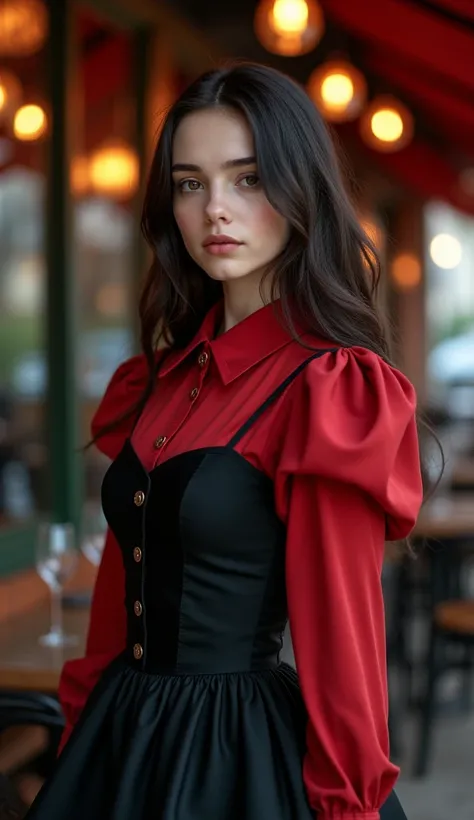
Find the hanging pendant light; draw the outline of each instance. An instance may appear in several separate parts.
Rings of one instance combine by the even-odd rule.
[[[136,153],[124,140],[111,140],[100,147],[91,157],[89,167],[89,176],[91,188],[95,193],[119,199],[126,199],[132,196],[137,188],[139,180],[139,162]]]
[[[47,36],[48,26],[48,16],[46,8],[42,0],[0,0],[0,56],[17,57],[29,56],[40,50],[44,44]]]
[[[407,251],[398,253],[393,259],[390,268],[390,274],[394,288],[400,292],[406,292],[415,289],[420,283],[422,279],[422,268],[420,260],[418,256],[412,252]]]
[[[372,101],[366,109],[360,123],[361,134],[366,144],[378,151],[386,153],[391,153],[401,150],[412,140],[414,129],[413,117],[407,108],[396,98],[389,96],[379,96]]]
[[[314,49],[321,39],[325,30],[323,12],[317,0],[260,0],[255,13],[254,24],[256,36],[267,51],[284,56],[295,56],[305,54]]]
[[[16,76],[10,72],[0,69],[0,122],[4,122],[10,118],[15,110],[20,104],[22,90],[20,82]]]
[[[350,121],[358,117],[365,105],[367,94],[367,85],[363,74],[349,62],[345,60],[331,60],[319,66],[311,75],[308,84],[308,92],[318,108],[327,120],[334,122]]]
[[[21,141],[30,142],[36,141],[45,135],[47,131],[48,123],[46,112],[42,106],[38,104],[27,104],[22,106],[16,111],[13,121],[13,130],[15,137]]]

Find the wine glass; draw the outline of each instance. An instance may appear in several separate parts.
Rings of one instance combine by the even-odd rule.
[[[74,529],[72,524],[42,523],[39,528],[36,550],[36,564],[37,572],[49,587],[51,594],[51,624],[50,631],[39,639],[40,645],[52,647],[62,647],[77,644],[77,637],[65,634],[63,629],[62,606],[62,595],[64,583],[71,577],[75,570],[78,558],[75,546]]]

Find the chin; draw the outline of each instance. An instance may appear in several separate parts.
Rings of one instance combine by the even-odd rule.
[[[222,264],[213,266],[208,266],[204,269],[207,275],[212,279],[216,281],[224,282],[236,280],[246,277],[253,271],[249,270],[244,270],[237,268],[237,266],[223,262]]]

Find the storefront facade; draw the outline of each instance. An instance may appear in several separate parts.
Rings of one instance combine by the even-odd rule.
[[[137,350],[137,297],[148,256],[140,234],[140,205],[148,159],[163,114],[184,82],[210,65],[211,51],[190,29],[154,2],[56,0],[47,4],[40,0],[28,0],[24,26],[30,27],[29,46],[22,45],[20,28],[0,32],[0,101],[4,76],[5,99],[14,88],[2,112],[0,148],[0,375],[0,574],[4,575],[34,564],[35,536],[39,519],[74,523],[78,534],[100,525],[100,484],[105,465],[94,449],[83,451],[89,436],[90,419],[116,365]]]

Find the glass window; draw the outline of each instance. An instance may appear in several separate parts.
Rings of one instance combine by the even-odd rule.
[[[92,416],[116,367],[133,353],[138,271],[135,259],[136,213],[134,209],[134,199],[138,183],[138,160],[135,147],[133,76],[133,34],[117,30],[82,9],[79,13],[79,31],[81,39],[80,83],[82,92],[83,125],[81,138],[72,166],[71,182],[74,199],[74,261],[79,329],[78,352],[80,400],[80,432],[82,442],[88,442]],[[85,453],[85,523],[89,530],[91,520],[97,520],[100,503],[100,486],[106,462],[93,447]]]
[[[474,419],[474,279],[472,273],[474,266],[474,230],[473,219],[458,212],[443,204],[432,204],[426,207],[426,252],[428,339],[428,388],[431,405],[455,419]]]
[[[15,38],[4,31],[5,22],[0,24],[0,529],[26,522],[46,506],[44,473],[47,459],[45,443],[44,410],[46,379],[45,343],[45,256],[44,252],[46,169],[44,140],[48,127],[46,105],[44,99],[44,47],[47,23],[45,8],[40,6],[40,18],[27,20],[21,37]]]

